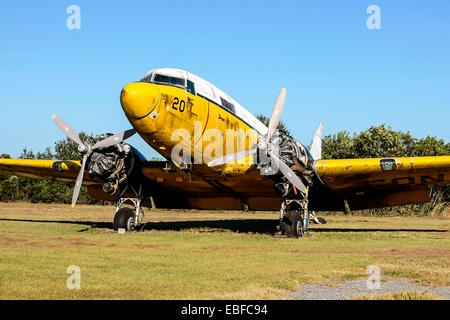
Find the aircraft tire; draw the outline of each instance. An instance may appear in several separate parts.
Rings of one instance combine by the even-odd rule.
[[[304,233],[303,230],[302,219],[301,215],[299,211],[290,211],[285,214],[281,223],[280,229],[283,235],[290,237],[303,237]]]
[[[118,210],[114,217],[114,221],[113,223],[114,227],[114,231],[116,231],[120,228],[124,228],[127,231],[133,231],[134,229],[133,220],[135,215],[135,211],[132,208],[126,207]]]

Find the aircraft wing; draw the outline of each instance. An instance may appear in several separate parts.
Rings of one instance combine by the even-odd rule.
[[[75,183],[81,166],[79,161],[45,160],[12,159],[0,159],[0,174],[14,175],[32,178],[35,179],[45,179],[58,182]],[[91,179],[86,172],[82,184],[87,186],[98,185],[104,184],[98,179]]]
[[[440,157],[390,158],[327,160],[318,160],[315,164],[315,169],[320,181],[316,181],[309,195],[309,206],[311,210],[345,210],[345,203],[354,210],[428,202],[430,198],[430,187],[450,184],[450,155]],[[243,175],[230,176],[218,174],[206,166],[196,166],[191,174],[187,174],[176,168],[167,171],[166,162],[156,162],[148,161],[141,164],[142,175],[158,207],[171,208],[226,209],[242,209],[247,206],[250,210],[279,210],[280,199],[274,190],[273,183],[254,169]],[[0,159],[0,174],[16,175],[37,179],[45,179],[59,182],[74,183],[80,168],[80,161]],[[99,199],[114,201],[115,199],[102,191],[103,182],[96,178],[92,180],[86,172],[83,182],[88,188],[91,196]]]
[[[151,189],[156,203],[156,207],[171,208],[219,209],[232,210],[241,210],[245,208],[252,210],[274,210],[279,209],[280,199],[276,192],[271,181],[260,174],[259,170],[255,168],[250,170],[245,174],[237,175],[222,175],[205,165],[194,165],[191,174],[185,173],[175,166],[168,170],[166,162],[149,162],[142,163],[142,173]]]
[[[355,159],[319,160],[315,162],[315,170],[323,183],[323,187],[312,190],[311,203],[315,210],[343,210],[345,201],[352,210],[428,202],[430,198],[430,187],[435,186],[442,186],[450,183],[450,156],[437,156],[435,157],[413,157],[391,158]]]
[[[252,210],[271,210],[279,206],[279,198],[275,192],[272,182],[260,175],[259,170],[252,170],[247,175],[225,176],[219,174],[205,165],[194,166],[192,174],[188,174],[173,166],[169,166],[170,162],[158,161],[145,161],[140,164],[141,176],[148,193],[152,196],[157,207],[162,208],[228,209],[242,210],[245,205]],[[79,161],[39,160],[11,159],[0,159],[0,174],[14,175],[26,177],[74,184],[81,166]],[[117,195],[110,196],[102,190],[103,182],[97,178],[91,179],[86,171],[82,184],[87,186],[91,196],[97,199],[112,201],[116,201]],[[126,193],[127,196],[134,196],[130,193]]]

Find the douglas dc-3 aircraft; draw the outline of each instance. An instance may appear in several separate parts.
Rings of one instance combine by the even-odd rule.
[[[109,134],[90,138],[82,142],[77,133],[59,117],[53,116],[55,122],[69,138],[78,144],[82,161],[0,159],[0,173],[62,182],[75,183],[72,205],[76,203],[81,185],[85,184],[93,197],[117,202],[113,229],[137,230],[143,219],[141,204],[145,201],[161,208],[180,208],[250,210],[280,210],[280,227],[283,234],[294,237],[302,237],[310,220],[321,222],[313,213],[320,210],[343,211],[429,202],[430,187],[448,184],[450,180],[450,156],[327,160],[321,160],[321,135],[322,127],[320,123],[309,149],[287,134],[276,130],[280,120],[287,91],[282,89],[277,99],[267,127],[229,96],[208,82],[193,74],[179,69],[162,68],[148,71],[141,80],[124,86],[120,96],[121,105],[133,129],[114,135]],[[123,141],[136,132],[167,161],[148,161],[134,148]],[[127,202],[135,208],[122,207]]]

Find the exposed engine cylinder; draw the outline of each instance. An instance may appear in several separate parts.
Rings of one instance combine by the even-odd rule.
[[[130,175],[134,166],[134,154],[129,144],[123,142],[107,148],[94,150],[87,160],[86,168],[91,178],[97,177],[104,181],[103,190],[109,194],[114,194],[120,184],[126,182]],[[88,143],[92,145],[112,135],[113,134],[107,134],[88,138]]]
[[[312,182],[311,176],[313,172],[312,169],[312,158],[304,146],[289,135],[283,131],[279,131],[274,134],[271,140],[271,145],[276,147],[273,152],[277,153],[281,161],[282,161],[288,166],[302,179],[306,186],[310,186]],[[275,182],[276,189],[282,197],[286,196],[291,190],[291,186],[283,175],[281,175],[277,169],[272,167],[270,162],[261,161],[260,168],[261,172]]]

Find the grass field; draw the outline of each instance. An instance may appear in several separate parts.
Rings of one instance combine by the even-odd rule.
[[[334,280],[367,278],[366,270],[369,265],[379,265],[383,275],[405,279],[420,284],[435,286],[450,286],[450,217],[380,217],[328,215],[326,225],[312,225],[311,237],[302,239],[283,238],[278,232],[278,213],[262,213],[185,211],[146,211],[144,232],[120,234],[112,232],[113,207],[89,206],[48,205],[19,203],[0,203],[0,299],[276,299],[286,295],[287,290],[296,290],[304,284]],[[71,265],[79,266],[81,271],[81,290],[68,290],[66,268]]]

